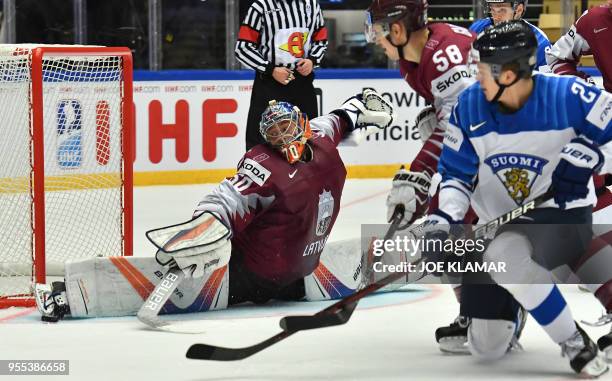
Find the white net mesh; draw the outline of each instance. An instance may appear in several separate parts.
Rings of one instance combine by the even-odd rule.
[[[28,277],[22,276],[25,270],[31,269],[33,256],[32,247],[30,196],[30,153],[31,147],[29,114],[30,110],[30,59],[29,55],[10,55],[2,52],[0,62],[0,254],[0,295],[27,292],[30,282]]]
[[[32,102],[30,70],[32,58],[31,49],[20,46],[5,46],[0,48],[0,297],[31,293],[33,263],[40,259],[33,254],[33,204],[32,199],[33,169],[32,158],[34,149],[44,149],[45,223],[45,257],[48,274],[63,270],[63,263],[69,260],[100,255],[121,255],[123,251],[122,128],[123,60],[122,56],[86,55],[43,55],[43,115],[44,147],[32,140],[31,106]]]

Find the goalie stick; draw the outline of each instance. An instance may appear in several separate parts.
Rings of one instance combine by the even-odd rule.
[[[220,221],[218,217],[211,213],[206,212],[191,220],[180,224],[152,230],[146,232],[147,238],[160,250],[168,253],[187,252],[197,250],[207,244],[214,243],[227,238],[229,230],[216,232],[212,238],[208,235],[208,228],[214,219]],[[158,315],[175,290],[185,278],[185,273],[177,267],[173,259],[169,264],[170,268],[148,297],[137,313],[137,318],[143,323],[153,329],[179,333],[202,333],[202,330],[193,330],[173,325],[173,322],[161,319]]]
[[[179,284],[181,283],[185,276],[184,272],[177,267],[171,267],[148,297],[137,313],[137,317],[141,322],[154,329],[164,329],[164,327],[169,325],[170,323],[159,318],[159,313]]]
[[[344,324],[348,321],[358,301],[363,297],[406,275],[399,271],[390,275],[337,302],[313,315],[307,316],[289,316],[281,319],[281,325],[287,329],[255,345],[239,348],[231,348],[202,344],[193,344],[186,353],[186,357],[192,359],[226,361],[231,361],[244,359],[285,339],[300,330],[318,328]],[[476,238],[481,238],[493,233],[501,226],[519,218],[536,207],[552,198],[553,192],[549,190],[537,198],[477,228],[474,232]],[[423,272],[415,281],[428,274]],[[423,261],[421,257],[412,264]],[[423,224],[416,227],[422,229]]]

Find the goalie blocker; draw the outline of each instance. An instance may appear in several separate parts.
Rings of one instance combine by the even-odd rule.
[[[69,312],[73,317],[134,315],[172,264],[176,264],[186,275],[160,313],[196,312],[224,308],[229,305],[244,302],[264,303],[270,299],[288,300],[339,298],[355,291],[361,283],[361,254],[358,247],[351,248],[342,243],[327,244],[328,238],[338,213],[346,171],[336,147],[339,143],[356,135],[365,136],[373,129],[387,128],[392,122],[392,107],[375,91],[367,89],[328,115],[309,120],[298,108],[285,102],[272,102],[262,116],[260,130],[267,143],[250,149],[239,162],[234,176],[223,181],[198,204],[193,216],[217,216],[206,228],[195,220],[182,225],[169,227],[150,234],[160,251],[156,258],[99,258],[67,264],[65,291],[39,288],[37,294],[41,313],[52,314],[54,305],[67,299]]]

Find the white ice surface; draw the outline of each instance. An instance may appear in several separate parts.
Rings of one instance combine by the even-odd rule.
[[[279,331],[279,316],[307,311],[317,311],[323,304],[297,303],[264,307],[245,307],[211,315],[201,314],[180,317],[187,324],[207,330],[206,334],[190,335],[148,331],[134,318],[67,320],[54,324],[42,324],[33,310],[15,308],[0,311],[0,359],[70,359],[70,376],[19,376],[16,380],[172,380],[383,380],[559,380],[575,378],[565,358],[561,358],[559,349],[533,320],[529,320],[521,341],[526,351],[512,354],[493,364],[480,364],[469,356],[449,356],[439,353],[434,338],[434,328],[451,322],[458,310],[452,290],[443,286],[428,286],[407,290],[394,296],[378,295],[364,301],[348,323],[343,326],[298,333],[284,341],[246,360],[228,363],[187,360],[184,353],[192,343],[201,342],[227,346],[244,346],[253,344]],[[194,205],[212,187],[208,185],[193,186],[137,188],[134,193],[135,209],[135,250],[138,255],[152,255],[153,249],[144,236],[146,230],[189,219]],[[380,223],[385,217],[384,199],[389,180],[349,180],[346,185],[342,203],[343,207],[333,232],[331,240],[359,236],[361,223]],[[595,320],[603,311],[592,295],[579,292],[575,286],[563,286],[563,290],[576,319]],[[608,329],[586,327],[592,338],[596,339]],[[612,379],[609,374],[602,379]]]

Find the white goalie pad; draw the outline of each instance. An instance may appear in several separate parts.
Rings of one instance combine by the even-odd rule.
[[[189,221],[179,224],[148,231],[146,235],[150,242],[163,252],[170,254],[175,254],[180,253],[181,256],[195,255],[214,250],[219,247],[223,246],[229,238],[231,233],[229,228],[214,214],[210,212],[205,212],[197,217]]]
[[[319,265],[313,273],[304,277],[306,300],[312,301],[336,299],[344,297],[391,274],[387,269],[401,265],[407,261],[406,253],[388,253],[378,254],[374,243],[378,237],[364,237],[331,242],[327,243],[321,255]],[[381,291],[393,291],[406,285],[406,279],[402,278],[390,285],[383,287]],[[406,230],[401,232],[410,236],[410,231]]]
[[[154,258],[114,257],[100,257],[67,263],[65,281],[71,317],[96,317],[129,316],[135,315],[154,288],[161,280],[168,269],[158,264]],[[229,266],[224,266],[201,278],[187,278],[182,281],[162,310],[161,314],[197,312],[227,308],[229,285]]]
[[[350,239],[327,243],[320,258],[319,266],[309,275],[304,278],[306,300],[311,301],[326,300],[342,298],[355,292],[362,285],[361,246],[360,239]]]

